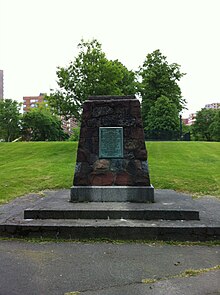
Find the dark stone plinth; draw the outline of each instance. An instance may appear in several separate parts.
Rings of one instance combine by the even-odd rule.
[[[199,212],[194,210],[183,210],[179,209],[173,210],[154,210],[147,208],[124,208],[121,204],[126,204],[124,203],[115,203],[120,204],[121,208],[105,208],[104,203],[98,203],[96,208],[87,207],[84,203],[79,203],[84,205],[82,208],[77,207],[73,207],[69,210],[65,210],[65,211],[57,209],[58,210],[51,209],[47,210],[41,209],[28,209],[24,211],[24,219],[94,219],[115,219],[122,220],[120,219],[143,220],[199,220]]]
[[[42,199],[40,202],[30,208],[24,210],[24,219],[59,219],[63,220],[70,219],[88,219],[92,220],[101,219],[113,220],[111,219],[126,220],[195,220],[199,220],[199,211],[194,206],[192,201],[184,195],[181,200],[177,195],[175,202],[171,202],[172,198],[173,197],[157,198],[157,203],[152,203],[148,204],[141,202],[142,203],[120,202],[83,202],[71,203],[71,204],[62,198],[58,200],[54,195],[54,198],[50,197]]]
[[[151,200],[146,200],[153,202],[153,188],[151,187],[148,167],[147,154],[144,137],[144,133],[141,116],[140,103],[134,96],[95,96],[88,99],[84,104],[83,109],[82,119],[75,171],[73,184],[75,188],[71,188],[71,201],[75,201],[73,195],[73,191],[77,191],[78,186],[84,186],[88,187],[99,186],[107,186],[112,187],[116,186],[133,187],[146,187],[146,192],[150,186]],[[107,151],[108,143],[100,146],[100,127],[114,127],[118,130],[122,129],[123,137],[119,147],[123,149],[120,153],[111,152],[104,158],[105,153],[101,150],[104,145]],[[110,144],[111,138],[110,140],[107,135],[106,140],[109,140],[109,148],[113,147],[118,145]],[[88,197],[80,197],[77,201],[86,201]],[[136,192],[137,200],[139,194]],[[113,157],[116,153],[117,157]]]
[[[71,202],[128,202],[145,203],[154,202],[154,188],[151,186],[147,187],[141,186],[143,187],[131,186],[76,186],[71,187]]]
[[[133,240],[137,239],[144,240],[149,240],[156,239],[160,240],[193,241],[199,241],[220,240],[220,203],[218,199],[213,197],[203,197],[196,199],[192,199],[189,195],[182,194],[169,190],[155,190],[155,202],[146,204],[138,203],[120,203],[116,202],[112,203],[99,203],[95,202],[83,203],[69,203],[69,190],[59,190],[57,191],[44,191],[45,197],[43,197],[38,194],[32,194],[18,198],[7,204],[0,206],[0,236],[15,237],[46,237],[74,239],[97,239],[101,238],[114,239]],[[109,213],[104,211],[110,211],[111,217],[122,214],[119,219],[107,218],[101,219],[97,218],[93,219],[87,219],[85,214],[94,214],[99,215],[94,211],[98,211],[104,217]],[[153,220],[141,219],[145,213],[141,209],[150,214],[158,214],[164,212],[164,219]],[[181,214],[186,217],[190,217],[191,211],[199,212],[199,220],[194,220],[189,218],[178,220]],[[84,219],[68,219],[68,214],[72,215],[75,210],[80,217],[84,216]],[[48,219],[40,219],[36,215],[28,216],[30,209],[34,215],[38,210],[43,218],[47,213]],[[130,209],[132,217],[139,216],[138,219],[124,218]],[[165,219],[172,213],[177,220]],[[62,215],[66,218],[56,219],[57,214]],[[24,211],[28,211],[25,214],[28,219],[24,219]]]

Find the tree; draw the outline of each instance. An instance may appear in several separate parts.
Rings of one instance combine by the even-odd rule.
[[[179,134],[179,121],[178,110],[176,106],[170,99],[165,96],[160,96],[151,108],[148,114],[148,116],[145,123],[146,127],[145,129],[146,131],[147,137],[151,138],[160,139],[171,139],[175,138],[176,139]]]
[[[211,122],[210,129],[212,137],[213,140],[216,141],[220,141],[220,109],[218,109],[215,114],[214,121],[212,124]]]
[[[2,139],[8,142],[13,140],[19,136],[19,130],[20,132],[19,124],[20,116],[19,112],[20,108],[20,104],[16,101],[10,99],[6,99],[4,100],[0,100],[0,139]]]
[[[96,39],[86,42],[83,39],[78,46],[79,52],[78,56],[66,67],[58,67],[57,73],[58,81],[57,81],[59,88],[51,93],[47,98],[52,109],[59,115],[63,115],[67,118],[73,116],[78,120],[80,117],[82,104],[89,96],[96,95],[124,95],[133,94],[136,92],[135,75],[132,71],[130,71],[121,63],[117,60],[112,61],[107,59],[103,51],[100,43]]]
[[[69,136],[69,141],[79,141],[80,135],[80,127],[76,127],[72,129],[72,133],[70,137]]]
[[[51,114],[50,110],[44,106],[40,106],[37,108],[35,108],[31,110],[23,115],[22,124],[22,132],[23,136],[26,140],[35,141],[54,141],[66,139],[67,137],[64,132],[61,126],[61,122],[58,118],[57,116]]]
[[[218,128],[217,124],[215,122],[215,118],[219,119],[218,118],[218,114],[217,116],[215,115],[219,112],[217,110],[213,109],[208,109],[204,108],[198,112],[197,113],[195,122],[192,127],[192,130],[196,140],[204,140],[209,141],[214,140],[213,135],[214,132],[215,134],[216,127]]]
[[[179,113],[184,107],[185,101],[181,95],[181,89],[177,83],[185,74],[180,72],[180,65],[175,63],[171,64],[168,64],[167,59],[159,50],[156,50],[152,53],[147,55],[142,67],[141,66],[138,73],[141,81],[140,82],[139,91],[141,95],[142,99],[142,113],[143,121],[147,123],[147,118],[149,114],[151,107],[153,107],[159,97],[164,96],[168,98],[176,107]]]

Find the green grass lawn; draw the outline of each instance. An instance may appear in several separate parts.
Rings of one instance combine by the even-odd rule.
[[[206,195],[212,195],[220,197],[220,142],[148,142],[147,147],[148,151],[151,181],[155,188],[169,189],[173,189],[177,191],[186,192],[195,196]]]
[[[22,142],[20,143],[0,143],[0,203],[3,203],[18,196],[32,192],[39,192],[46,189],[69,188],[72,184],[77,147],[77,143],[69,142]]]
[[[45,189],[70,188],[73,178],[77,147],[77,143],[71,142],[22,142],[20,143],[0,143],[0,203],[4,203],[18,196],[33,192],[39,192]],[[179,191],[186,192],[197,196],[202,195],[209,195],[220,196],[220,143],[196,142],[148,142],[147,144],[151,181],[155,188],[172,189]]]

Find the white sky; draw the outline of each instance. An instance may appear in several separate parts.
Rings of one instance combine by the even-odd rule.
[[[147,54],[159,48],[170,64],[175,62],[181,65],[181,71],[188,74],[181,79],[180,85],[183,96],[188,102],[188,110],[183,115],[200,110],[207,103],[220,102],[220,91],[219,87],[220,81],[220,43],[219,39],[220,31],[220,0],[70,0],[0,0],[0,69],[4,70],[4,98],[10,98],[22,101],[22,96],[35,96],[42,92],[49,92],[50,88],[56,88],[56,66],[66,66],[77,54],[77,45],[82,38],[89,40],[96,38],[101,44],[108,59],[118,59],[129,69],[137,70],[144,60]]]

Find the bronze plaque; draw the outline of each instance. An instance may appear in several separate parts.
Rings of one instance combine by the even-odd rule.
[[[99,158],[123,158],[123,127],[100,127],[99,130]]]

